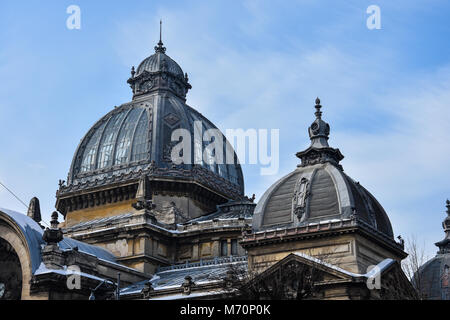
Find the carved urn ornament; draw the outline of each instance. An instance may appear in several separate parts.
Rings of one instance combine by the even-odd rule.
[[[52,214],[51,218],[51,228],[46,228],[43,235],[43,239],[46,243],[50,245],[52,244],[56,244],[63,240],[63,235],[62,230],[57,226],[59,225],[58,218],[58,214],[55,210]]]

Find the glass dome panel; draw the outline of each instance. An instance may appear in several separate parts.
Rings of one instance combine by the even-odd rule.
[[[148,155],[148,136],[149,132],[148,123],[148,117],[147,112],[144,111],[141,116],[137,125],[137,126],[132,146],[132,150],[131,161],[138,161],[146,159]]]
[[[98,146],[101,138],[101,135],[107,122],[104,122],[101,126],[96,129],[93,135],[90,139],[83,154],[81,165],[80,172],[87,172],[93,170],[95,170],[96,162],[95,163]]]
[[[133,137],[133,134],[136,128],[136,124],[139,117],[142,112],[142,109],[136,108],[131,111],[128,115],[123,124],[120,132],[118,137],[114,161],[114,164],[118,165],[126,163],[130,161],[130,157],[131,145]]]
[[[128,110],[123,112],[113,115],[105,129],[101,140],[97,162],[97,168],[99,169],[107,167],[112,165],[112,161],[113,159],[112,154],[114,145],[116,140],[117,134],[124,118],[126,115]]]

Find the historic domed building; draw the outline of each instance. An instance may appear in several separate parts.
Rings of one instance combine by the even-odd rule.
[[[142,61],[136,70],[133,66],[128,82],[133,92],[132,101],[116,107],[94,124],[81,141],[74,154],[67,181],[60,181],[56,197],[56,209],[64,216],[64,222],[58,223],[58,213],[52,215],[52,227],[43,232],[38,199],[32,199],[28,216],[5,209],[0,209],[0,224],[6,230],[3,234],[15,239],[13,247],[7,239],[0,243],[1,256],[8,262],[0,273],[0,284],[6,287],[10,297],[53,299],[88,297],[100,280],[110,285],[101,285],[95,295],[105,298],[114,286],[117,276],[117,272],[121,272],[121,287],[151,278],[157,272],[162,272],[157,278],[164,279],[153,285],[160,295],[178,294],[186,278],[176,270],[202,266],[212,269],[195,289],[204,292],[229,265],[246,263],[245,252],[239,243],[243,230],[249,230],[255,203],[244,195],[243,174],[234,150],[224,137],[222,143],[224,155],[231,154],[231,163],[214,163],[212,159],[218,150],[205,148],[213,139],[208,134],[208,129],[218,129],[205,116],[186,104],[186,95],[191,86],[180,66],[166,54],[166,49],[160,39],[153,54]],[[176,129],[185,129],[191,137],[191,148],[183,149],[179,155],[193,160],[179,163],[172,162],[172,149],[180,140],[171,138]],[[65,279],[71,275],[70,265],[81,266],[82,284],[87,284],[81,290],[69,290],[65,285]],[[28,260],[18,261],[17,256],[29,256]]]
[[[450,202],[449,200],[446,201],[447,215],[442,224],[445,234],[445,238],[435,244],[439,249],[436,256],[421,266],[413,280],[414,284],[420,292],[421,296],[425,299],[436,300],[450,300]]]
[[[340,151],[329,146],[330,125],[322,119],[320,100],[316,100],[316,118],[308,130],[312,146],[296,155],[302,160],[295,170],[269,187],[256,206],[244,193],[244,179],[237,157],[229,143],[222,137],[221,150],[206,148],[213,140],[208,134],[208,129],[217,129],[207,118],[186,104],[186,94],[191,88],[187,75],[177,63],[168,56],[161,39],[152,54],[132,70],[128,81],[133,93],[132,101],[116,107],[94,124],[77,147],[66,181],[60,181],[56,197],[56,208],[65,220],[58,223],[58,212],[53,213],[50,229],[42,226],[38,199],[32,199],[27,215],[0,208],[0,298],[45,299],[112,299],[184,299],[207,298],[212,299],[232,297],[314,299],[398,299],[414,297],[414,290],[398,265],[406,255],[402,243],[397,243],[388,217],[382,206],[365,188],[345,174],[340,162],[344,158]],[[193,139],[189,140],[190,149],[175,149],[181,138],[172,134],[179,129],[185,129]],[[216,153],[221,151],[233,160],[224,164],[212,162]],[[174,149],[176,155],[182,157],[182,162],[174,161]],[[253,288],[249,296],[245,288]]]

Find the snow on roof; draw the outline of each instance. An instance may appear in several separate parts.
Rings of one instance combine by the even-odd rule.
[[[199,285],[217,282],[222,280],[226,275],[227,271],[233,266],[239,268],[241,268],[246,271],[247,269],[247,260],[243,261],[237,261],[225,263],[199,266],[178,269],[166,270],[158,272],[149,280],[142,281],[131,285],[121,290],[121,295],[127,295],[140,293],[147,282],[151,282],[154,291],[177,288],[180,288],[185,279],[185,277],[189,275],[195,283]]]
[[[356,278],[361,277],[371,278],[382,272],[392,264],[395,260],[388,258],[382,261],[369,271],[367,273],[363,274],[356,273],[350,272],[337,266],[331,264],[317,258],[308,255],[301,252],[295,252],[294,254],[298,256],[302,257],[315,263],[320,264],[337,271],[348,275]]]
[[[51,273],[63,275],[72,275],[76,274],[86,278],[88,278],[99,281],[104,281],[111,284],[115,284],[113,282],[100,277],[95,276],[87,273],[82,272],[78,272],[66,266],[63,266],[66,268],[62,269],[50,269],[46,268],[45,264],[41,263],[39,267],[35,272],[34,274],[37,275],[47,274]]]
[[[39,224],[26,215],[18,212],[6,209],[0,208],[0,214],[3,213],[9,217],[19,227],[26,239],[28,246],[30,257],[31,258],[32,272],[35,273],[40,266],[42,261],[41,254],[41,248],[46,244],[42,238],[44,232]],[[116,263],[116,259],[114,255],[105,249],[97,246],[91,245],[69,238],[64,237],[63,241],[58,244],[61,250],[71,250],[77,246],[79,251],[96,257],[109,262]]]
[[[0,208],[0,212],[5,214],[14,221],[16,225],[20,228],[27,242],[31,261],[32,270],[33,274],[39,267],[41,263],[41,246],[46,244],[42,239],[43,231],[39,224],[29,217],[25,215],[11,210]]]

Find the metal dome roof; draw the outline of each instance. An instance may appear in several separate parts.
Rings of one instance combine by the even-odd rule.
[[[150,72],[158,72],[165,71],[169,72],[178,77],[184,78],[184,73],[180,66],[172,59],[162,51],[157,51],[152,55],[143,60],[136,70],[136,76],[138,76],[145,71]]]
[[[168,96],[160,100],[156,94],[141,102],[131,102],[116,108],[103,117],[93,126],[82,140],[75,154],[68,180],[68,184],[84,184],[113,177],[144,171],[150,168],[172,168],[170,152],[175,143],[171,141],[171,134],[173,130],[180,128],[188,129],[193,137],[196,129],[195,122],[201,123],[203,132],[209,129],[217,129],[209,120],[177,98]],[[235,154],[235,164],[208,164],[204,161],[199,165],[211,173],[211,179],[216,178],[217,182],[224,180],[233,186],[243,195],[243,176],[241,168]],[[197,164],[180,164],[184,170],[192,170]],[[224,137],[224,149],[229,144]],[[193,160],[195,147],[191,147]]]
[[[325,163],[298,168],[278,181],[267,190],[258,203],[254,213],[253,230],[276,228],[281,226],[286,227],[293,227],[346,219],[356,216],[363,222],[393,239],[393,231],[387,215],[382,207],[374,197],[363,187],[330,163]]]
[[[298,168],[278,181],[267,190],[258,203],[254,213],[253,226],[254,231],[283,227],[293,227],[356,218],[364,224],[393,240],[393,231],[388,217],[381,205],[366,189],[345,174],[339,162],[343,157],[339,150],[329,147],[328,140],[330,128],[328,124],[321,119],[320,100],[316,99],[316,119],[309,128],[309,133],[311,140],[311,146],[306,150],[296,154],[302,161]]]
[[[186,104],[184,98],[187,90],[191,87],[178,64],[166,55],[161,40],[155,48],[155,54],[144,60],[136,72],[132,68],[132,76],[128,81],[133,89],[133,100],[115,108],[95,123],[81,141],[75,153],[66,185],[62,182],[57,195],[61,195],[119,182],[137,180],[143,175],[162,177],[169,177],[173,180],[195,181],[229,199],[240,199],[243,195],[244,189],[243,174],[234,150],[234,164],[210,164],[213,156],[205,147],[210,143],[202,140],[203,133],[210,129],[217,129],[207,118]],[[177,129],[187,129],[193,138],[198,134],[203,143],[200,147],[211,159],[201,158],[200,162],[175,164],[171,160],[171,149],[180,142],[171,140],[172,132]],[[191,140],[191,159],[197,159],[198,141]],[[223,134],[224,155],[230,149],[230,145]]]

